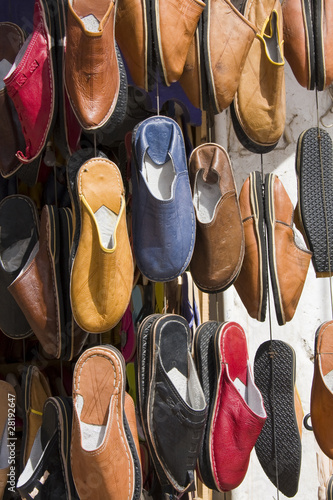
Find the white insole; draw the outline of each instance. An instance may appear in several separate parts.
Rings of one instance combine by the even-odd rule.
[[[100,233],[102,245],[105,247],[103,248],[112,249],[114,246],[114,231],[117,223],[118,217],[113,211],[106,207],[103,205],[94,213]]]
[[[162,165],[158,165],[153,162],[146,153],[144,160],[143,169],[143,175],[150,190],[154,197],[161,200],[167,200],[171,198],[172,189],[172,185],[175,178],[175,173],[171,159]]]
[[[31,39],[33,35],[33,32],[26,40],[22,46],[16,57],[14,62],[10,70],[6,76],[7,78],[12,74],[19,64],[23,57],[29,44]]]
[[[0,90],[2,90],[5,86],[3,79],[4,79],[11,69],[12,65],[8,60],[4,59],[3,58],[0,62]]]
[[[221,193],[219,185],[218,178],[216,183],[210,184],[203,180],[203,172],[201,169],[198,174],[196,179],[195,190],[193,200],[194,205],[196,209],[197,215],[198,220],[202,223],[209,223],[213,218],[215,211],[216,206],[221,197]]]
[[[16,242],[7,248],[2,252],[2,262],[4,269],[8,272],[14,272],[20,267],[21,263],[29,244],[31,240],[32,234],[29,238],[23,239]]]
[[[82,448],[87,451],[91,451],[97,449],[101,444],[104,438],[106,429],[106,425],[98,425],[88,424],[81,421],[80,418],[83,407],[84,401],[82,395],[77,395],[77,399],[76,406],[80,423],[81,435],[82,444]]]

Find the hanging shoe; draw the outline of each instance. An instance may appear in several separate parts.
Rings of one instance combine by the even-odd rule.
[[[332,46],[333,40],[331,31],[331,27],[333,23],[333,8],[331,0],[313,0],[313,25],[315,49],[316,67],[316,88],[321,91],[328,87],[333,81],[333,55]]]

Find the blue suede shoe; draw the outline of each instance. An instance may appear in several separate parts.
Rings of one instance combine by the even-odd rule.
[[[174,120],[163,116],[153,116],[138,124],[133,131],[132,142],[132,220],[134,252],[138,268],[150,281],[170,281],[181,275],[186,269],[191,259],[195,241],[195,217],[187,166],[183,135],[179,126]]]

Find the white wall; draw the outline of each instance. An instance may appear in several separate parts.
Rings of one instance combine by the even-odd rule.
[[[329,278],[316,278],[311,262],[304,289],[295,315],[292,321],[281,327],[277,323],[273,301],[271,296],[271,321],[273,338],[285,341],[291,345],[296,352],[296,381],[305,415],[310,411],[310,398],[313,370],[314,334],[322,322],[332,319],[329,284]],[[263,156],[264,166],[264,173],[273,172],[281,179],[295,207],[297,199],[297,182],[295,170],[295,156],[297,140],[302,131],[317,125],[316,94],[301,87],[295,79],[286,62],[286,90],[287,112],[285,133],[275,150]],[[251,171],[261,169],[261,156],[245,151],[234,134],[228,110],[216,117],[216,142],[225,147],[229,153],[233,167],[238,191]],[[247,335],[250,359],[253,365],[254,355],[260,344],[270,338],[270,329],[267,309],[266,321],[261,323],[249,317],[234,288],[232,287],[222,294],[224,320],[234,320],[242,325]],[[302,446],[302,466],[298,493],[294,498],[301,500],[318,499],[318,488],[320,484],[317,469],[317,452],[328,468],[329,461],[319,450],[312,432],[303,427]],[[232,492],[232,500],[263,500],[287,498],[276,490],[263,471],[253,449],[249,470],[242,484]],[[328,111],[333,104],[328,90],[318,93],[319,116]],[[325,119],[325,124],[333,123],[333,114],[329,112]],[[333,128],[326,129],[333,137]]]

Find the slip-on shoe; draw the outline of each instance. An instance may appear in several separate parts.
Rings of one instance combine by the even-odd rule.
[[[23,429],[20,456],[21,471],[23,471],[30,455],[33,444],[38,430],[42,424],[43,410],[44,404],[47,399],[52,396],[50,387],[47,379],[35,365],[29,365],[28,367],[24,367],[22,374],[22,391],[24,399]]]
[[[231,116],[235,132],[242,145],[252,152],[262,154],[267,153],[275,148],[285,128],[286,106],[283,42],[283,24],[280,0],[257,0],[253,1],[247,0],[243,15],[258,28],[258,33],[254,39],[246,59],[235,96],[231,106]]]
[[[76,492],[72,477],[70,459],[71,425],[72,427],[72,402],[71,398],[58,397],[50,397],[45,402],[43,409],[42,425],[38,430],[27,462],[25,467],[18,479],[17,485],[17,489],[22,498],[37,498],[41,500],[78,500],[78,496]]]
[[[65,84],[73,110],[82,128],[88,131],[93,131],[106,126],[109,132],[122,122],[125,116],[127,99],[127,82],[126,73],[120,52],[115,41],[115,22],[117,7],[117,1],[107,0],[97,2],[82,0],[70,0],[68,6],[66,37],[65,76]]]
[[[311,416],[311,422],[316,441],[321,449],[329,458],[333,459],[333,433],[330,423],[332,419],[333,411],[333,387],[332,383],[333,369],[332,339],[333,321],[327,321],[317,329],[315,337],[315,348],[314,371],[312,383],[310,408]]]
[[[209,410],[205,433],[204,448],[200,456],[199,469],[208,480],[209,487],[218,491],[229,491],[237,487],[243,480],[247,471],[251,452],[267,418],[262,396],[254,381],[248,355],[246,336],[242,327],[234,322],[219,323],[213,322],[208,322],[200,325],[195,334],[194,349],[194,354]]]
[[[16,156],[16,152],[25,148],[25,142],[21,127],[16,110],[8,94],[3,80],[11,68],[17,55],[25,40],[25,35],[22,29],[15,24],[7,22],[0,22],[0,115],[2,118],[0,124],[0,135],[1,139],[0,158],[0,172],[3,177],[8,177],[16,172],[22,164]]]
[[[70,299],[74,317],[78,325],[84,330],[91,333],[99,333],[107,331],[114,327],[121,319],[130,301],[133,283],[133,261],[126,221],[126,205],[124,188],[121,174],[117,166],[106,157],[97,156],[82,162],[82,158],[91,153],[87,152],[74,154],[69,162],[67,171],[71,193],[75,225],[71,256]]]
[[[170,118],[162,116],[156,116],[147,119],[137,125],[133,131],[132,144],[132,212],[133,247],[137,265],[143,275],[152,281],[170,281],[181,275],[185,271],[191,260],[195,241],[195,217],[188,172],[183,135],[178,124]]]
[[[38,236],[39,224],[37,210],[36,206],[32,200],[26,196],[16,195],[12,195],[3,199],[0,204],[0,224],[1,230],[0,241],[0,329],[8,336],[14,338],[23,338],[32,335],[32,330],[22,311],[8,289],[9,285],[14,281],[24,267],[33,249],[38,241]]]
[[[276,175],[271,173],[265,175],[265,217],[267,230],[268,250],[270,274],[274,299],[276,314],[279,325],[283,325],[293,318],[303,289],[311,259],[312,254],[306,247],[302,237],[293,224],[294,212],[292,203],[281,181]]]
[[[255,445],[256,454],[265,473],[272,483],[287,497],[293,497],[297,493],[300,474],[302,452],[301,439],[302,413],[299,409],[300,403],[295,383],[296,379],[296,355],[294,350],[291,346],[280,340],[271,340],[260,345],[255,355],[254,364],[254,372],[255,382],[262,394],[267,415],[267,419]]]
[[[112,346],[103,345],[87,349],[80,357],[76,363],[73,377],[73,418],[71,448],[71,460],[73,477],[76,488],[80,498],[100,500],[139,500],[142,488],[140,463],[133,434],[128,422],[125,410],[126,404],[125,391],[126,379],[125,362],[120,352]]]
[[[236,8],[230,0],[207,0],[201,21],[203,58],[208,87],[209,99],[215,114],[220,113],[230,105],[236,93],[247,56],[257,32],[257,27]],[[216,38],[218,32],[219,41],[216,44]]]
[[[264,218],[264,208],[261,176],[259,172],[253,171],[245,181],[240,191],[239,200],[245,239],[245,252],[242,267],[237,279],[234,284],[237,292],[249,315],[253,318],[263,322],[266,315],[268,276],[268,270],[265,231]]]
[[[199,146],[192,152],[189,162],[189,172],[194,206],[196,214],[196,241],[190,265],[191,273],[194,281],[200,290],[210,293],[223,291],[233,284],[239,274],[243,261],[245,245],[241,215],[231,163],[228,154],[220,145],[208,143]]]
[[[42,152],[50,135],[55,117],[56,103],[55,70],[54,43],[56,32],[55,24],[57,17],[53,15],[47,0],[35,0],[33,24],[34,28],[32,34],[28,37],[18,54],[11,69],[4,79],[8,94],[14,103],[21,123],[26,147],[25,151],[17,151],[17,157],[23,163],[29,163],[36,159]]]

